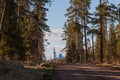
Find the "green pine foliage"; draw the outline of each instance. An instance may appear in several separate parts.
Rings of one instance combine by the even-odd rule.
[[[85,60],[84,57],[86,54],[86,62],[88,62],[87,44],[87,37],[86,39],[87,31],[87,27],[88,29],[87,22],[88,24],[87,20],[88,22],[89,13],[88,9],[90,8],[90,0],[83,0],[85,1],[79,0],[80,1],[76,0],[70,0],[70,6],[67,10],[67,12],[66,16],[68,17],[67,24],[68,24],[65,31],[64,31],[67,36],[66,41],[67,41],[66,45],[67,51],[67,56],[65,57],[70,57],[72,58],[71,62],[79,62],[79,63]],[[85,42],[85,49],[84,48],[83,42],[84,44]],[[84,53],[84,49],[85,51],[85,55]],[[74,51],[71,51],[72,50]]]
[[[67,61],[72,63],[79,62],[89,62],[100,63],[98,62],[105,63],[115,63],[115,64],[119,62],[119,41],[119,26],[115,27],[117,21],[119,24],[119,15],[120,15],[118,7],[114,4],[108,2],[102,1],[96,8],[96,10],[93,15],[89,10],[91,6],[90,5],[91,1],[89,0],[70,0],[70,6],[67,10],[67,14],[66,15],[68,18],[66,25],[64,28],[64,40],[66,40],[66,59]],[[75,23],[79,24],[78,28],[75,28],[75,24],[73,23]],[[93,26],[97,26],[96,28],[92,27],[91,27],[87,24],[91,24]],[[90,38],[90,40],[88,43],[88,38]],[[89,34],[89,36],[86,35]],[[80,61],[75,61],[78,60]],[[118,29],[115,29],[116,28]],[[80,38],[82,39],[79,39]]]
[[[96,8],[96,12],[95,10],[94,14],[90,13],[91,1],[93,0],[70,0],[70,5],[67,11],[66,17],[68,18],[66,24],[65,22],[64,30],[63,39],[66,40],[66,48],[65,46],[66,52],[66,58],[65,58],[67,63],[82,63],[86,62],[87,63],[92,61],[97,63],[100,62],[113,63],[117,64],[120,63],[120,12],[118,6],[114,4],[108,2],[102,1]],[[48,10],[45,5],[50,3],[50,0],[0,0],[0,59],[3,60],[30,61],[35,61],[36,63],[40,63],[45,60],[44,49],[44,44],[45,38],[44,40],[45,31],[50,32],[50,29],[46,22],[47,21],[46,16]],[[91,25],[94,26],[98,26],[95,28],[91,27]],[[115,25],[118,24],[117,26]]]
[[[1,0],[0,3],[0,20],[2,25],[0,27],[1,27],[0,40],[0,59],[10,60],[27,61],[31,61],[36,60],[37,62],[41,62],[45,59],[44,52],[44,31],[48,31],[49,32],[50,30],[46,23],[47,19],[45,18],[46,16],[46,11],[49,9],[45,8],[45,5],[49,3],[51,1],[47,0],[27,0],[22,1],[20,0],[12,0],[8,1],[4,0]],[[4,17],[3,15],[4,13]],[[37,55],[37,59],[36,57]]]

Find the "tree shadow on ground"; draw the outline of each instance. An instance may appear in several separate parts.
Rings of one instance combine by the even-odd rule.
[[[56,72],[55,76],[56,76],[55,80],[120,80],[120,72],[105,71],[100,71],[96,70],[94,71],[88,70],[82,69],[84,70],[56,70],[55,74]]]

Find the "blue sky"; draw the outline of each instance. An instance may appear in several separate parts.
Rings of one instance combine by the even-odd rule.
[[[46,35],[46,37],[50,43],[50,45],[46,46],[45,47],[46,52],[45,50],[46,58],[48,59],[53,58],[53,50],[55,46],[56,50],[56,52],[58,56],[61,52],[64,56],[66,54],[60,51],[65,47],[65,41],[63,41],[61,35],[63,34],[63,30],[62,29],[67,18],[65,16],[66,10],[69,6],[69,0],[52,0],[54,1],[50,4],[52,5],[47,7],[49,7],[49,11],[47,13],[47,19],[48,19],[47,23],[50,27],[51,31],[52,32],[48,34],[50,35]],[[99,0],[92,0],[91,9],[93,11],[99,2]],[[116,4],[120,3],[120,0],[107,0],[111,3],[115,3]]]
[[[63,27],[63,25],[66,20],[65,16],[64,16],[66,12],[66,8],[67,8],[69,4],[68,1],[70,0],[53,0],[52,4],[49,8],[49,10],[47,14],[47,18],[49,19],[48,22],[47,22],[50,27],[53,28]]]

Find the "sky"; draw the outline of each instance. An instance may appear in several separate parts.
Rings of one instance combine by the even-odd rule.
[[[49,43],[50,43],[49,45],[45,45],[45,51],[46,59],[52,59],[53,57],[53,50],[55,46],[57,57],[60,53],[63,54],[65,57],[65,52],[61,52],[61,51],[65,46],[66,45],[65,41],[63,41],[61,36],[63,33],[63,29],[62,29],[64,26],[64,24],[67,19],[67,17],[65,17],[66,11],[66,10],[69,6],[69,0],[52,0],[53,2],[52,1],[51,6],[48,6],[49,10],[47,13],[47,19],[48,19],[47,23],[51,30],[51,31],[50,33],[46,33],[45,39],[46,38],[47,38]],[[92,0],[91,9],[93,12],[95,8],[99,2],[99,0]],[[120,0],[107,0],[111,3],[117,4],[120,3]]]

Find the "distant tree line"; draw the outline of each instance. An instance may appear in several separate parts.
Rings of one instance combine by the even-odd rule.
[[[68,19],[66,20],[63,30],[64,28],[63,40],[66,40],[66,48],[65,46],[66,54],[66,62],[69,63],[90,63],[88,62],[97,63],[120,63],[120,4],[116,5],[112,3],[108,2],[110,0],[97,0],[99,3],[94,12],[92,12],[90,11],[91,5],[92,0],[70,0],[70,5],[68,9],[67,10],[67,14],[65,14]]]
[[[50,3],[50,0],[0,0],[0,58],[1,60],[5,60],[10,61],[8,60],[25,61],[29,61],[42,62],[45,58],[44,51],[44,46],[43,42],[45,41],[44,36],[44,31],[50,31],[49,27],[46,23],[47,19],[46,18],[46,11],[48,11],[48,10],[45,6],[45,5]]]

